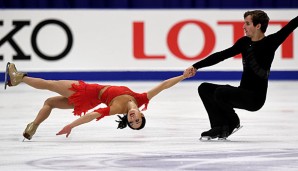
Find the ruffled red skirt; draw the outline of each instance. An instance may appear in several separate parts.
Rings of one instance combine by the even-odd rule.
[[[74,115],[76,115],[81,116],[83,112],[85,115],[87,111],[95,107],[101,103],[103,102],[98,98],[101,89],[105,87],[104,85],[92,84],[86,84],[85,82],[81,81],[79,81],[79,84],[72,84],[72,87],[68,89],[74,91],[74,95],[73,93],[68,99],[69,104],[75,105],[74,106],[74,112],[73,110]]]

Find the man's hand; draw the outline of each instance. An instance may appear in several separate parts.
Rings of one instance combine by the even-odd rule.
[[[192,77],[196,74],[197,70],[192,66],[191,66],[185,70],[183,74],[185,78],[186,77],[187,78]]]

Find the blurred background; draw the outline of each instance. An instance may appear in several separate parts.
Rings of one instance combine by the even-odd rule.
[[[267,31],[266,35],[276,32],[286,23],[297,15],[298,0],[248,0],[244,1],[234,0],[0,0],[0,65],[2,69],[0,73],[0,81],[3,82],[6,62],[15,62],[18,69],[27,72],[32,76],[48,79],[75,79],[95,81],[131,80],[142,81],[162,80],[181,73],[185,68],[215,52],[225,49],[233,45],[236,40],[244,35],[242,27],[243,23],[243,13],[249,10],[260,9],[267,12],[272,22]],[[277,80],[298,80],[298,59],[297,44],[297,29],[278,49],[273,63],[270,79]],[[236,56],[212,67],[202,69],[200,74],[188,80],[239,80],[241,76],[242,65],[240,56]]]
[[[83,8],[90,9],[98,9],[102,8],[107,9],[167,9],[176,9],[174,8],[183,9],[203,9],[207,8],[211,9],[215,8],[219,9],[226,8],[237,8],[235,9],[244,8],[273,8],[277,9],[282,8],[294,8],[294,9],[298,7],[298,2],[295,0],[248,0],[244,1],[234,0],[0,0],[0,4],[1,8],[20,9],[47,9],[51,8],[58,9],[60,8],[65,9],[85,9]]]

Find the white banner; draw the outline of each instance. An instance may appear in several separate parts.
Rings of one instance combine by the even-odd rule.
[[[0,10],[0,47],[1,65],[3,69],[6,62],[11,61],[21,65],[22,70],[31,71],[157,71],[168,71],[183,70],[197,61],[217,51],[223,50],[233,45],[237,37],[245,35],[242,28],[243,22],[243,13],[248,10],[239,10]],[[290,39],[276,51],[275,59],[272,66],[272,70],[298,70],[298,37],[296,28]],[[269,25],[266,35],[276,32],[281,28],[282,23],[287,22],[297,15],[297,9],[289,10],[284,9],[280,10],[265,10],[273,23]],[[242,70],[241,58],[231,58],[219,64],[208,68],[205,70]]]

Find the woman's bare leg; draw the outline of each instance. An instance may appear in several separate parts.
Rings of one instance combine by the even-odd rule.
[[[38,114],[33,122],[34,123],[39,125],[41,123],[46,119],[47,119],[50,114],[52,110],[52,109],[56,108],[61,109],[73,109],[74,107],[74,106],[69,104],[67,98],[62,96],[55,96],[57,97],[52,97],[47,99],[44,103],[43,107],[40,110]]]
[[[38,114],[33,122],[29,123],[24,131],[23,135],[26,139],[30,140],[35,133],[38,127],[44,120],[48,118],[52,110],[52,109],[56,108],[63,109],[71,109],[75,106],[69,104],[67,98],[62,96],[55,96],[57,97],[52,97],[47,99],[44,103],[43,107],[40,110]]]
[[[55,92],[65,97],[68,97],[74,93],[73,91],[69,90],[70,87],[71,89],[71,84],[75,83],[76,85],[78,82],[79,81],[65,80],[57,80],[59,81],[51,80],[45,80],[40,78],[36,78],[25,76],[22,81],[23,82],[32,87],[37,89],[48,90]]]

